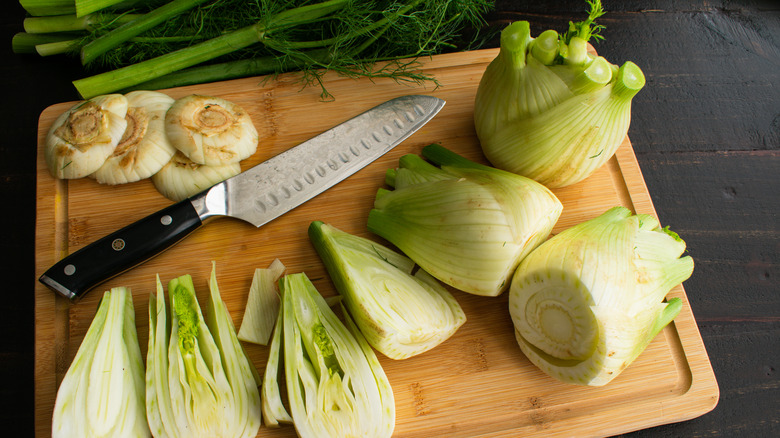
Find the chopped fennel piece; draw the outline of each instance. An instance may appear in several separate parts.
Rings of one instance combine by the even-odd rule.
[[[168,287],[171,305],[169,325],[162,284],[157,278],[157,294],[151,294],[149,308],[150,323],[146,381],[147,399],[147,415],[154,437],[255,437],[261,424],[261,412],[258,375],[239,342],[230,316],[220,295],[213,266],[209,284],[208,315],[205,319],[198,303],[191,276],[186,275],[170,280]]]
[[[644,214],[634,215],[625,207],[614,207],[598,217],[579,224],[554,236],[531,253],[520,264],[512,281],[509,296],[509,308],[519,346],[532,363],[551,376],[561,381],[578,385],[602,386],[614,379],[641,354],[658,333],[679,314],[683,302],[676,297],[664,302],[664,298],[671,289],[691,276],[694,265],[690,256],[681,257],[687,245],[675,232],[660,227],[656,218]]]
[[[442,282],[462,291],[481,296],[497,296],[507,289],[515,269],[522,259],[536,247],[546,240],[562,212],[562,204],[548,188],[528,178],[473,162],[450,151],[439,145],[434,144],[424,147],[421,154],[440,168],[413,154],[402,156],[398,170],[390,170],[386,176],[387,183],[395,187],[392,191],[380,189],[368,218],[368,229],[392,243],[427,272]]]
[[[129,288],[118,287],[104,293],[95,316],[57,392],[52,421],[52,437],[58,438],[105,437],[147,437],[151,436],[145,413],[144,366],[136,330],[132,296]]]
[[[277,318],[279,307],[278,281],[285,271],[285,267],[279,259],[275,259],[267,269],[256,269],[251,284],[247,303],[237,338],[244,341],[262,345],[267,345],[272,333]]]
[[[321,437],[355,437],[362,436],[376,438],[391,437],[395,423],[395,406],[392,388],[376,355],[345,310],[346,325],[334,313],[304,273],[285,275],[280,281],[282,300],[279,320],[271,347],[278,341],[283,359],[289,409],[297,434],[302,438]],[[273,374],[269,386],[279,384]],[[276,402],[281,407],[281,401],[277,398]]]
[[[410,259],[382,245],[365,238],[347,233],[317,220],[309,226],[310,239],[323,261],[352,318],[370,344],[387,357],[398,360],[414,356],[430,350],[451,337],[466,321],[466,316],[457,301],[441,284],[422,269],[413,274],[415,263]]]

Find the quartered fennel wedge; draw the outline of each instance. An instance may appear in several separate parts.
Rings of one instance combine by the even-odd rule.
[[[421,154],[431,162],[412,154],[401,157],[398,169],[390,169],[385,182],[396,189],[391,191],[380,189],[368,218],[368,229],[392,243],[427,272],[442,282],[455,288],[475,295],[496,296],[508,288],[511,277],[522,258],[547,239],[562,210],[562,204],[548,188],[528,178],[473,162],[435,144],[424,147]]]
[[[135,315],[130,288],[118,287],[105,292],[90,326],[57,392],[52,421],[52,438],[70,438],[93,437],[97,438],[130,437],[151,437],[145,413],[144,366],[135,325]]]
[[[410,259],[378,243],[365,238],[347,233],[323,222],[315,221],[309,226],[309,237],[325,265],[351,316],[369,343],[384,355],[393,359],[404,359],[426,352],[450,338],[466,321],[466,316],[455,298],[435,279],[422,269],[415,270],[416,264]]]
[[[261,412],[258,374],[239,342],[229,314],[221,298],[214,268],[209,283],[210,291],[206,318],[202,313],[196,297],[192,279],[188,274],[169,281],[170,312],[166,307],[163,288],[158,276],[156,294],[150,294],[149,313],[149,338],[146,377],[147,416],[152,433],[157,437],[213,438],[218,437],[255,437],[261,424]]]
[[[376,355],[349,316],[344,312],[346,324],[339,319],[304,273],[285,275],[280,281],[282,300],[279,318],[272,340],[268,367],[263,384],[264,412],[273,415],[272,419],[266,418],[266,424],[273,426],[292,420],[298,436],[303,438],[324,437],[391,437],[395,423],[395,408],[393,391]],[[283,403],[279,386],[279,372],[282,361],[289,405],[289,414]]]

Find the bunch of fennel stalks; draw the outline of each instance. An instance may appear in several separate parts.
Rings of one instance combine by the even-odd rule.
[[[322,87],[323,97],[330,96],[320,79],[325,72],[332,71],[352,77],[386,77],[405,82],[418,83],[435,79],[416,70],[416,58],[470,47],[477,39],[460,36],[467,29],[477,29],[484,24],[482,15],[492,8],[492,0],[387,0],[365,1],[349,0],[301,1],[175,0],[167,1],[67,0],[21,0],[22,4],[31,15],[24,23],[25,30],[14,37],[13,46],[16,53],[35,52],[45,56],[64,53],[77,55],[89,70],[109,70],[73,82],[83,98],[133,89],[157,89],[250,76],[295,71],[302,71],[304,84],[317,84]]]

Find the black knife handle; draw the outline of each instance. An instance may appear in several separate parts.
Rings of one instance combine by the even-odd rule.
[[[151,258],[157,254],[170,247],[203,224],[190,199],[186,199],[142,219],[92,243],[57,262],[40,277],[39,281],[66,297],[75,300],[97,285]]]

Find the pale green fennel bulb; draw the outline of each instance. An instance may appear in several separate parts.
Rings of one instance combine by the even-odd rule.
[[[578,23],[571,23],[568,31],[560,36],[555,30],[547,30],[535,38],[531,38],[529,22],[523,21],[513,22],[502,31],[499,54],[488,66],[479,84],[474,107],[475,126],[482,150],[493,166],[534,179],[550,188],[564,187],[582,181],[608,161],[624,140],[630,124],[632,99],[645,85],[644,75],[637,65],[629,61],[619,67],[610,63],[604,58],[588,53],[588,40],[602,38],[598,33],[602,27],[592,21],[604,14],[600,0],[590,0],[591,11],[588,20]]]
[[[693,261],[689,256],[681,257],[687,245],[675,232],[659,227],[658,220],[649,215],[634,215],[625,207],[614,207],[598,217],[574,226],[552,237],[526,257],[517,269],[509,290],[509,308],[519,346],[532,363],[554,378],[567,383],[594,386],[604,385],[616,377],[640,355],[657,334],[677,316],[682,306],[681,298],[664,299],[668,292],[692,275]]]

